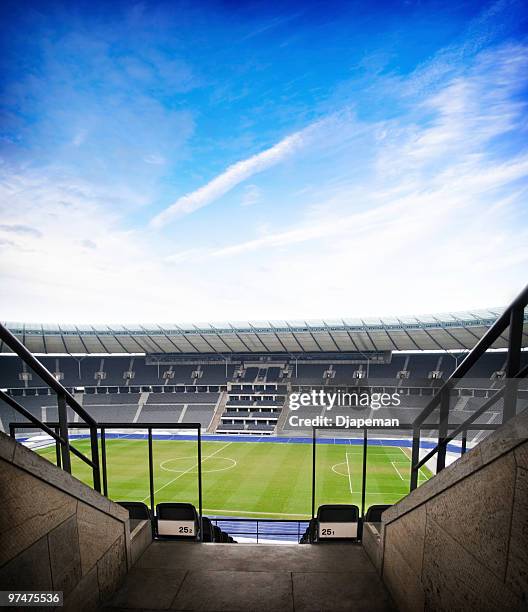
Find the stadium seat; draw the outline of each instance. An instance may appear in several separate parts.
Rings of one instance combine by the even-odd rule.
[[[120,501],[115,503],[117,503],[129,511],[129,518],[133,520],[146,520],[151,521],[151,513],[149,508],[145,504],[141,502],[136,502]]]
[[[197,540],[199,533],[199,518],[196,509],[192,504],[186,503],[161,503],[156,506],[156,532],[158,538],[192,540]]]
[[[217,542],[222,542],[222,530],[216,525],[213,526],[214,532],[214,541]]]
[[[314,542],[341,541],[358,541],[359,509],[356,505],[322,505],[318,508],[317,515],[317,526]]]
[[[381,523],[381,516],[384,511],[391,507],[390,503],[386,505],[384,504],[376,504],[378,505],[373,505],[369,507],[365,516],[364,522]]]
[[[311,519],[303,535],[300,540],[300,544],[313,543],[314,541],[317,528],[317,519]]]
[[[211,521],[208,517],[202,517],[202,542],[214,542],[216,541],[215,537],[215,533],[214,526]]]
[[[218,526],[212,524],[212,520],[207,517],[202,517],[202,541],[205,542],[228,543],[236,543],[236,541],[228,534],[220,529]]]

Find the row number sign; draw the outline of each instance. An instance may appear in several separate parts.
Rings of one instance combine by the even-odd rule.
[[[336,538],[356,538],[357,534],[358,524],[350,522],[324,522],[319,524],[319,539]]]
[[[196,536],[196,528],[194,520],[166,520],[160,519],[158,522],[158,531],[159,535],[188,536]]]

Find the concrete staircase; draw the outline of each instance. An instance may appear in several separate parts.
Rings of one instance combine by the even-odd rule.
[[[213,416],[209,425],[207,429],[207,433],[214,433],[221,421],[221,417],[225,409],[228,398],[228,393],[224,390],[220,395],[220,396],[214,411]]]
[[[145,405],[147,401],[149,396],[149,392],[142,392],[139,399],[138,404],[138,408],[133,419],[132,423],[137,423],[139,419],[143,406]]]
[[[75,392],[74,395],[75,400],[82,406],[83,406],[84,392]],[[80,420],[79,416],[75,411],[73,419],[75,423],[78,423]]]
[[[469,402],[472,398],[469,396],[463,396],[459,397],[456,403],[452,409],[454,411],[463,411],[467,406]]]
[[[129,573],[122,587],[106,605],[105,610],[135,610],[139,609],[228,611],[281,612],[297,610],[394,610],[390,597],[374,567],[361,546],[352,544],[298,545],[205,544],[180,542],[152,542]]]
[[[288,417],[290,413],[288,409],[289,403],[289,394],[287,394],[284,403],[282,407],[281,413],[277,422],[274,432],[275,435],[280,435],[280,433],[283,429]]]

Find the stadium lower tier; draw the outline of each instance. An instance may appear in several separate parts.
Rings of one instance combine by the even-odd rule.
[[[355,420],[354,426],[359,427],[361,420],[377,419],[381,421],[409,425],[418,417],[431,398],[427,396],[403,395],[400,406],[387,408],[354,410],[334,407],[331,411],[319,406],[303,406],[291,411],[288,406],[288,396],[283,397],[284,406],[258,406],[258,400],[252,401],[250,406],[228,407],[229,395],[225,392],[215,393],[158,393],[98,394],[94,395],[77,393],[76,398],[87,412],[100,424],[123,423],[137,423],[138,429],[145,424],[166,423],[174,426],[199,423],[203,433],[244,433],[250,435],[273,435],[289,437],[311,436],[311,424],[321,423],[317,419],[333,419],[335,425],[339,417]],[[13,398],[42,422],[55,422],[59,419],[55,394],[33,396],[17,395]],[[462,396],[453,398],[449,421],[452,426],[461,423],[482,406],[487,398]],[[501,401],[477,418],[475,430],[468,432],[468,444],[475,443],[487,435],[488,431],[478,430],[478,425],[496,425],[500,423],[502,406]],[[26,423],[27,419],[0,401],[0,428],[8,433],[10,423]],[[82,420],[68,407],[68,421],[82,426]],[[334,431],[331,435],[338,437],[349,436],[351,431],[345,427]],[[437,424],[439,420],[438,408],[427,418],[426,423]],[[424,428],[423,433],[426,437],[435,438],[438,430]],[[528,399],[518,399],[518,412],[528,405]],[[395,435],[395,430],[378,431],[379,436]],[[410,427],[400,434],[410,435]],[[23,433],[24,429],[18,428],[17,433]]]

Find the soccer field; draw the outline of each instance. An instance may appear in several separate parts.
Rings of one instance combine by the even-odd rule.
[[[219,441],[204,441],[202,445],[203,512],[207,515],[296,519],[311,517],[312,463],[312,445],[307,443],[245,442],[223,440]],[[316,457],[316,506],[325,503],[353,503],[361,506],[362,468],[362,445],[318,443]],[[191,502],[198,507],[197,464],[197,446],[195,441],[169,440],[154,440],[153,447],[155,503],[171,501]],[[119,438],[106,440],[109,497],[114,500],[141,501],[149,504],[148,467],[148,448],[146,440]],[[394,503],[409,492],[410,450],[396,446],[381,446],[376,444],[368,446],[366,505]],[[72,455],[72,473],[80,479],[92,485],[90,468]],[[76,447],[89,456],[89,440],[73,440]],[[39,452],[50,460],[55,462],[55,447],[49,447]],[[430,471],[423,467],[420,473],[420,482],[432,477]]]

